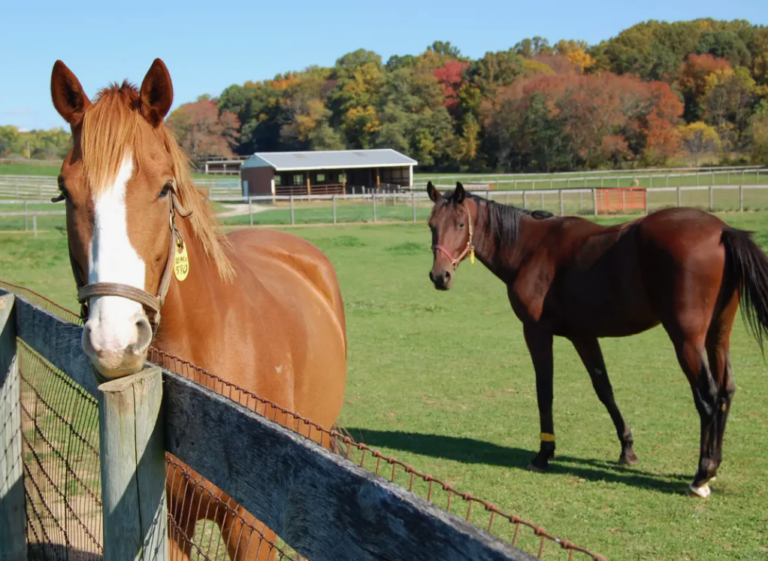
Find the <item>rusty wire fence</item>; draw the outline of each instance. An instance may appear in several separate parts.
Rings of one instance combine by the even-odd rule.
[[[102,554],[102,510],[99,453],[98,406],[97,401],[65,375],[52,366],[21,340],[18,345],[23,469],[26,500],[27,538],[30,559],[89,559],[100,558]]]
[[[30,545],[30,559],[96,559],[102,556],[98,405],[93,397],[21,341],[19,345],[24,469],[24,483],[27,500],[27,538]],[[405,488],[447,511],[462,518],[540,559],[554,560],[579,558],[601,560],[605,558],[567,540],[556,537],[543,528],[499,508],[396,459],[355,441],[341,430],[324,428],[182,359],[152,348],[149,361],[207,387],[241,405],[333,450],[356,464]],[[226,495],[171,454],[166,454],[168,505],[168,527],[172,559],[212,560],[243,559],[263,561],[304,559]],[[0,281],[0,287],[16,293],[49,312],[73,323],[83,325],[77,314],[28,289]],[[80,344],[71,340],[62,344]]]

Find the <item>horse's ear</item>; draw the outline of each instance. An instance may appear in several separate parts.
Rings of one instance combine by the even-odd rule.
[[[431,181],[429,181],[427,187],[427,191],[431,200],[436,203],[440,198],[441,197],[441,193],[435,188]]]
[[[454,193],[454,199],[456,203],[461,204],[465,200],[466,192],[461,182],[457,182],[456,187]]]
[[[160,125],[169,111],[173,101],[173,88],[171,78],[167,68],[161,59],[156,58],[146,75],[142,83],[140,93],[141,104],[140,107],[141,113],[144,117],[151,125],[156,127]]]
[[[54,106],[60,115],[72,126],[77,126],[82,121],[85,111],[91,102],[85,94],[79,81],[69,68],[62,61],[57,60],[53,67],[51,79],[51,93]]]

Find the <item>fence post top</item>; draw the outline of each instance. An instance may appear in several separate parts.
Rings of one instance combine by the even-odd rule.
[[[109,380],[104,382],[99,385],[99,390],[104,393],[116,393],[121,392],[134,385],[141,384],[154,378],[162,376],[162,368],[154,366],[145,369],[135,374]]]

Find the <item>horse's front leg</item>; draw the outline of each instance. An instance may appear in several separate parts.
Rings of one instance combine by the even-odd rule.
[[[552,409],[553,401],[553,335],[551,330],[546,326],[527,321],[524,325],[524,336],[531,355],[535,371],[536,379],[537,399],[540,418],[540,449],[538,453],[528,466],[529,470],[539,472],[547,471],[550,459],[555,456],[555,441]]]

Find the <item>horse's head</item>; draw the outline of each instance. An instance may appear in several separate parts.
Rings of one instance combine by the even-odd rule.
[[[179,160],[178,148],[162,122],[171,107],[173,96],[171,79],[163,61],[155,59],[139,90],[127,83],[102,90],[94,103],[90,102],[77,78],[60,60],[54,64],[51,81],[52,101],[59,113],[72,127],[73,145],[63,164],[59,178],[60,198],[65,199],[70,257],[86,322],[82,342],[83,349],[103,376],[111,378],[134,373],[142,369],[159,317],[159,306],[170,281],[171,263],[174,256],[174,205],[181,210],[177,188]]]
[[[451,287],[453,276],[460,262],[468,256],[474,259],[473,230],[473,218],[470,205],[466,200],[466,192],[461,183],[457,182],[455,190],[443,195],[429,182],[427,188],[429,196],[434,203],[428,224],[432,233],[432,247],[434,254],[433,266],[429,274],[429,278],[434,284],[436,289],[447,290]]]

